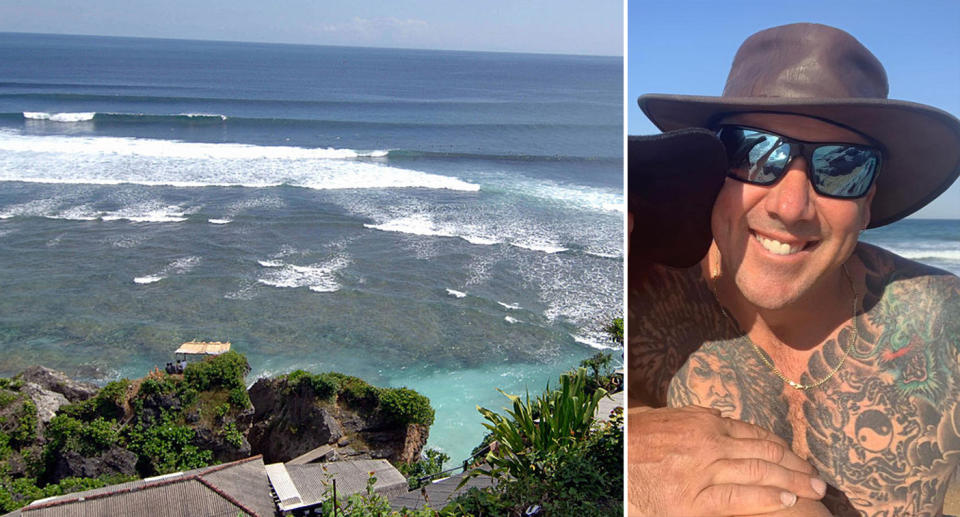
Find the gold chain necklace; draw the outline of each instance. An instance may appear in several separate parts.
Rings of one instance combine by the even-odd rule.
[[[810,384],[802,384],[789,379],[778,369],[761,349],[745,333],[745,337],[751,345],[759,358],[769,369],[785,383],[795,389],[803,391],[818,387],[834,376],[843,365],[853,346],[857,342],[859,335],[857,316],[858,297],[853,280],[844,263],[841,270],[850,283],[853,294],[853,316],[852,320],[853,336],[836,366],[824,377]],[[739,324],[725,309],[718,296],[718,284],[720,277],[720,258],[718,253],[712,276],[713,283],[712,290],[714,296],[724,315],[739,329]]]

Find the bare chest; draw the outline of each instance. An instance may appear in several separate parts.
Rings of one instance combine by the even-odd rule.
[[[929,395],[933,393],[924,383],[935,382],[929,357],[904,353],[892,365],[849,358],[840,371],[820,387],[804,391],[789,387],[764,364],[742,351],[742,347],[722,353],[710,349],[697,351],[680,371],[671,386],[671,403],[683,402],[680,392],[686,392],[685,402],[718,408],[725,414],[771,430],[791,443],[793,450],[816,467],[825,481],[835,488],[824,501],[835,515],[938,515],[951,474],[960,459],[960,441],[956,438],[960,423],[958,404],[945,403]],[[813,379],[820,372],[829,372],[828,364],[837,359],[828,350],[809,361]],[[956,398],[955,390],[940,386],[940,394]]]

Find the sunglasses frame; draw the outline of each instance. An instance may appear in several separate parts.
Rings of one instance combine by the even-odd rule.
[[[769,130],[741,124],[720,124],[715,126],[715,131],[718,137],[721,131],[726,128],[741,129],[757,132],[778,138],[780,142],[777,147],[786,144],[790,145],[790,153],[782,170],[772,182],[761,182],[748,180],[735,175],[729,169],[726,176],[744,183],[761,186],[771,186],[779,182],[785,175],[791,162],[798,156],[804,157],[808,163],[805,172],[809,182],[818,195],[835,199],[853,200],[865,197],[876,180],[883,162],[885,153],[883,147],[875,143],[868,136],[856,133],[872,143],[871,145],[850,143],[851,142],[813,142],[792,138]],[[872,173],[869,183],[863,193],[857,196],[845,196],[826,193],[820,191],[817,185],[814,169],[813,153],[816,149],[826,146],[841,146],[868,149],[877,153],[877,163]]]

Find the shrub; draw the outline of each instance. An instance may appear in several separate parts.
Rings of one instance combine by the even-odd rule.
[[[241,386],[235,387],[230,390],[228,398],[229,404],[241,410],[251,407],[251,402],[247,391],[244,387]]]
[[[187,426],[175,425],[167,414],[162,422],[146,427],[138,425],[129,432],[128,441],[129,448],[139,456],[138,463],[138,470],[145,475],[161,474],[203,467],[209,465],[212,461],[212,451],[199,449],[191,443],[195,436],[195,432]]]
[[[108,419],[122,419],[124,412],[124,402],[131,382],[127,379],[110,382],[105,386],[93,397],[85,401],[63,406],[57,412],[85,421],[93,419],[99,416]]]
[[[27,445],[33,441],[36,437],[38,424],[37,409],[36,405],[30,400],[25,398],[20,408],[15,414],[16,422],[15,426],[12,430],[8,431],[11,446],[22,446]]]
[[[443,464],[451,459],[448,455],[437,449],[428,449],[420,460],[409,464],[401,464],[397,466],[398,470],[408,479],[408,484],[410,491],[418,488],[424,484],[429,482],[443,471]]]
[[[385,388],[380,390],[380,406],[387,418],[398,424],[407,424],[412,423],[430,426],[434,420],[434,412],[427,397],[413,390],[403,387],[401,388]]]
[[[320,374],[312,374],[303,370],[295,370],[286,376],[288,389],[294,390],[301,386],[305,386],[312,390],[316,397],[322,400],[327,400],[331,399],[337,394],[340,389],[339,375],[330,373]]]
[[[0,409],[1,409],[9,405],[21,397],[18,393],[8,390],[0,388]]]
[[[550,390],[548,385],[546,392],[532,402],[528,393],[524,401],[518,396],[505,394],[513,403],[513,410],[507,410],[507,417],[484,408],[477,408],[488,422],[483,424],[489,430],[499,445],[496,452],[487,453],[487,460],[494,468],[484,472],[499,478],[505,473],[518,477],[543,470],[540,462],[545,456],[574,446],[585,438],[590,429],[599,400],[607,393],[602,388],[589,395],[586,389],[586,370],[581,368],[574,374],[567,373],[561,376],[560,390]]]
[[[234,351],[230,351],[195,363],[189,363],[184,372],[184,378],[190,387],[198,391],[204,391],[214,388],[230,389],[244,386],[243,380],[246,374],[250,371],[250,367],[245,356]]]
[[[444,508],[440,515],[521,515],[534,504],[540,506],[542,515],[574,515],[591,517],[623,514],[622,501],[623,473],[622,469],[623,447],[622,413],[618,414],[609,422],[580,429],[577,408],[595,407],[596,394],[589,396],[584,393],[585,372],[582,368],[576,375],[568,374],[561,378],[561,388],[553,392],[549,391],[534,401],[511,397],[515,408],[508,412],[510,419],[488,411],[484,415],[490,423],[486,424],[499,444],[498,450],[487,455],[494,468],[470,471],[495,476],[499,481],[495,486],[484,490],[470,489]],[[570,422],[569,440],[556,424],[562,420]],[[550,412],[571,413],[575,416],[554,418]],[[580,399],[575,403],[567,403],[560,399]]]
[[[244,438],[237,428],[235,422],[229,422],[223,426],[223,427],[221,432],[226,442],[238,449],[242,447]]]
[[[365,492],[353,494],[344,500],[337,498],[338,507],[336,515],[346,517],[436,517],[438,513],[428,507],[415,510],[404,509],[399,511],[391,510],[389,502],[385,496],[373,492],[376,479],[372,472],[367,483]],[[334,515],[333,505],[335,500],[330,496],[322,505],[322,515]]]
[[[87,424],[67,415],[57,415],[49,423],[46,429],[46,436],[48,440],[47,448],[48,452],[63,451],[74,451],[86,456],[93,456],[108,449],[118,443],[121,437],[115,420],[106,420],[99,416]]]
[[[616,318],[603,329],[611,339],[622,346],[624,342],[624,335],[623,318]]]

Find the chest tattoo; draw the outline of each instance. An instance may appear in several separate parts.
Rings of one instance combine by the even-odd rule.
[[[725,414],[763,427],[783,437],[813,464],[832,488],[823,502],[835,515],[900,516],[938,515],[948,483],[960,459],[960,280],[935,270],[918,271],[867,253],[861,260],[868,266],[866,312],[860,316],[861,334],[844,365],[831,380],[816,389],[800,392],[788,387],[759,361],[745,336],[707,342],[678,370],[671,383],[667,401],[674,406],[693,404],[717,408]],[[851,332],[841,329],[813,353],[799,382],[808,382],[828,374],[845,350]]]

